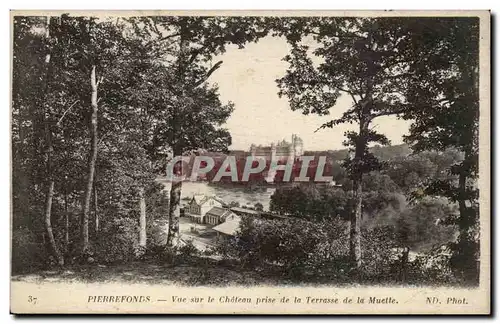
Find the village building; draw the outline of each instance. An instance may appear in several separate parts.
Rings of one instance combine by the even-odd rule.
[[[217,232],[217,240],[226,239],[232,237],[234,237],[237,233],[240,227],[241,219],[241,217],[233,213],[233,214],[227,217],[226,218],[224,222],[212,228],[214,230]]]
[[[189,218],[193,222],[203,224],[201,223],[205,223],[205,216],[212,208],[217,207],[223,208],[224,203],[222,200],[215,196],[197,195],[193,195],[193,197],[184,209],[184,215]]]
[[[230,209],[219,207],[214,207],[211,209],[205,214],[204,221],[207,224],[213,225],[217,225],[223,222],[229,217],[235,215]]]

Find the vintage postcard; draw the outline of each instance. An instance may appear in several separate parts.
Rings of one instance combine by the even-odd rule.
[[[20,314],[474,314],[490,314],[490,11],[11,11],[11,313]]]

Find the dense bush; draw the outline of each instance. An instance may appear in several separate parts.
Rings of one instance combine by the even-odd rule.
[[[281,267],[284,272],[294,276],[298,275],[303,272],[310,255],[321,241],[323,233],[309,223],[299,220],[280,221],[280,220],[271,221],[257,220],[252,221],[248,219],[243,225],[238,236],[238,245],[243,263],[253,267],[258,266],[268,266],[272,265]]]
[[[41,242],[37,242],[35,234],[27,229],[28,228],[14,228],[12,234],[12,273],[17,274],[15,273],[27,272],[41,268],[48,263],[49,259],[45,248]]]
[[[339,219],[337,221],[316,223],[304,221],[299,219],[271,220],[244,218],[236,237],[219,241],[213,252],[223,259],[225,265],[237,262],[242,266],[254,270],[263,271],[267,274],[274,273],[280,277],[293,280],[323,282],[351,282],[358,279],[368,283],[395,283],[430,284],[434,283],[453,284],[457,281],[450,265],[450,252],[439,247],[426,252],[420,251],[418,254],[398,239],[397,228],[392,225],[369,227],[363,227],[361,239],[363,261],[359,272],[354,272],[349,259],[349,224]]]
[[[320,280],[326,279],[346,281],[350,275],[348,223],[341,220],[330,222],[313,223],[297,219],[277,220],[268,220],[244,218],[239,232],[234,239],[224,240],[218,244],[216,251],[221,257],[239,259],[243,266],[255,269],[278,269],[286,278]],[[392,271],[394,256],[393,248],[397,245],[395,239],[395,232],[393,228],[377,228],[364,231],[362,244],[364,253],[364,262],[362,270],[368,278],[376,278],[385,280],[389,277],[395,275]]]
[[[363,277],[371,281],[393,281],[398,279],[399,265],[398,261],[399,255],[398,249],[400,246],[396,239],[396,232],[394,227],[390,226],[381,226],[362,230],[361,243],[363,257],[362,270]]]
[[[398,233],[398,239],[404,244],[408,246],[412,246],[414,250],[426,250],[436,245],[441,245],[454,240],[455,229],[451,226],[447,225],[445,220],[453,213],[453,210],[448,202],[436,199],[424,199],[407,208],[401,212],[397,221],[396,226]]]
[[[126,218],[117,218],[107,222],[105,222],[95,245],[95,255],[98,261],[107,263],[126,262],[134,259],[136,255],[139,241],[138,242],[137,220]]]
[[[165,242],[161,242],[153,240],[149,241],[144,258],[150,259],[163,264],[177,265],[182,263],[186,263],[195,262],[195,260],[201,256],[207,256],[212,255],[210,251],[206,253],[201,253],[201,251],[197,249],[192,240],[184,240],[180,239],[178,244],[171,246],[167,246]]]
[[[344,281],[348,278],[350,270],[349,247],[349,232],[348,223],[340,220],[335,222],[324,222],[320,224],[316,224],[320,230],[322,237],[322,241],[318,242],[310,253],[306,265],[305,270],[319,280],[325,279],[330,280],[334,279]]]
[[[311,221],[315,221],[332,220],[339,216],[343,218],[347,217],[346,213],[348,209],[349,195],[346,191],[333,187],[320,187],[310,184],[302,184],[289,187],[279,187],[271,197],[270,207],[270,211],[276,212],[285,215]]]
[[[456,275],[455,275],[450,262],[452,255],[447,245],[437,245],[425,253],[421,253],[415,257],[416,258],[409,263],[409,274],[408,278],[410,283],[415,283],[419,284],[424,283],[430,285],[456,284],[460,281]]]
[[[200,252],[194,245],[192,240],[186,240],[188,241],[183,241],[183,243],[177,246],[178,255],[182,258],[186,259],[189,258],[197,256],[201,253]]]

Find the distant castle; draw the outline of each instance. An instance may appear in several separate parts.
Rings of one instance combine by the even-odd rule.
[[[302,139],[295,134],[292,134],[291,143],[283,139],[283,140],[276,143],[273,143],[269,146],[264,146],[252,144],[250,147],[250,154],[254,157],[259,156],[263,156],[270,160],[274,159],[277,156],[282,158],[286,157],[294,160],[303,155],[303,143]]]

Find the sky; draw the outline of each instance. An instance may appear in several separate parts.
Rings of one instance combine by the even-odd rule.
[[[290,141],[293,133],[301,137],[304,143],[304,150],[334,150],[343,148],[344,132],[351,129],[355,130],[355,125],[339,125],[332,129],[323,129],[315,133],[319,126],[332,119],[340,117],[344,111],[352,105],[351,97],[343,96],[339,98],[336,105],[330,109],[330,115],[326,116],[309,115],[305,116],[299,111],[292,111],[286,98],[279,98],[277,94],[278,90],[275,80],[285,74],[287,63],[281,60],[289,51],[289,47],[283,38],[271,37],[266,37],[255,43],[248,44],[243,50],[233,47],[228,48],[227,52],[218,57],[213,61],[222,60],[224,64],[211,76],[210,81],[218,85],[222,102],[232,101],[235,105],[235,110],[224,127],[228,129],[232,137],[232,144],[229,149],[237,149],[248,150],[252,143],[266,145],[284,139]],[[402,136],[408,132],[409,123],[391,116],[377,118],[374,123],[375,130],[383,133],[391,140],[392,144],[402,144]]]

